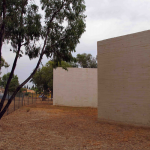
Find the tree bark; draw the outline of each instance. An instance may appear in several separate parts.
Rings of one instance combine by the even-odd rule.
[[[40,56],[39,60],[37,64],[37,65],[32,73],[23,83],[18,86],[13,94],[9,99],[7,103],[0,113],[0,120],[2,118],[9,106],[17,93],[27,82],[31,79],[36,72],[40,64],[43,57],[43,53],[44,54],[43,52]]]
[[[1,59],[2,55],[1,50],[2,52],[2,46],[4,38],[5,32],[5,24],[4,20],[5,22],[6,8],[6,0],[3,0],[3,6],[2,4],[3,9],[3,13],[2,24],[0,34],[0,72],[1,70]]]
[[[0,110],[1,112],[5,99],[6,98],[9,86],[10,83],[14,73],[14,71],[16,67],[17,62],[19,55],[21,47],[21,45],[19,44],[17,53],[13,64],[11,72],[6,85],[3,97],[2,98],[0,104]]]
[[[21,44],[19,44],[18,49],[15,60],[14,61],[13,67],[12,68],[11,73],[8,80],[5,90],[3,97],[0,103],[0,119],[2,118],[8,108],[12,101],[15,96],[20,89],[29,81],[36,72],[40,64],[43,57],[45,48],[47,41],[48,33],[49,35],[50,31],[49,27],[48,27],[46,36],[44,42],[43,48],[42,48],[39,60],[34,70],[30,76],[21,84],[18,86],[13,94],[9,99],[7,103],[4,107],[3,109],[3,107],[6,96],[7,95],[8,87],[12,78],[14,71],[16,67],[17,61],[19,54],[21,46]],[[60,8],[60,9],[57,10],[53,15],[50,21],[51,23],[53,20],[55,15],[63,8],[64,4],[64,2],[63,2]]]

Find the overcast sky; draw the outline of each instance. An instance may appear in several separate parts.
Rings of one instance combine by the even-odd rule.
[[[99,41],[110,38],[124,35],[138,32],[150,29],[150,0],[85,0],[86,10],[85,14],[87,15],[86,22],[86,32],[83,34],[77,47],[74,56],[79,53],[89,53],[93,55],[95,57],[97,54],[97,41]],[[22,83],[30,74],[34,68],[37,62],[37,59],[30,61],[27,56],[25,56],[18,60],[17,66],[15,72],[15,74],[17,74],[19,78],[19,82]],[[3,45],[2,56],[3,56],[10,66],[8,69],[3,68],[2,71],[2,75],[6,73],[11,71],[11,67],[14,60],[14,54],[9,51],[10,46],[6,44]],[[42,62],[44,65],[48,60],[44,57],[44,58]],[[29,83],[27,85],[31,86],[33,84]]]

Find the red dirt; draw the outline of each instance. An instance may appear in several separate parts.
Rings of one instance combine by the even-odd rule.
[[[12,113],[7,116],[3,117],[0,123],[0,150],[53,150],[57,149],[64,150],[66,149],[71,150],[85,150],[90,149],[97,150],[95,149],[110,150],[150,150],[150,129],[141,128],[111,124],[99,122],[97,120],[97,109],[93,108],[83,108],[63,107],[55,106],[51,105],[46,102],[42,102],[34,105],[23,107]]]

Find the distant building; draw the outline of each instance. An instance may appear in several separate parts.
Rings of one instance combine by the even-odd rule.
[[[29,92],[30,93],[35,93],[35,91],[34,90],[26,89],[28,91],[23,91],[23,93]]]
[[[33,90],[27,89],[27,92],[31,93],[35,93],[35,91]]]

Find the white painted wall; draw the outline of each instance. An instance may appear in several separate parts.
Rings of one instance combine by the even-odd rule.
[[[70,106],[77,107],[97,107],[97,68],[68,68],[68,71],[65,70],[59,67],[58,68],[53,70],[53,104],[56,105]]]

